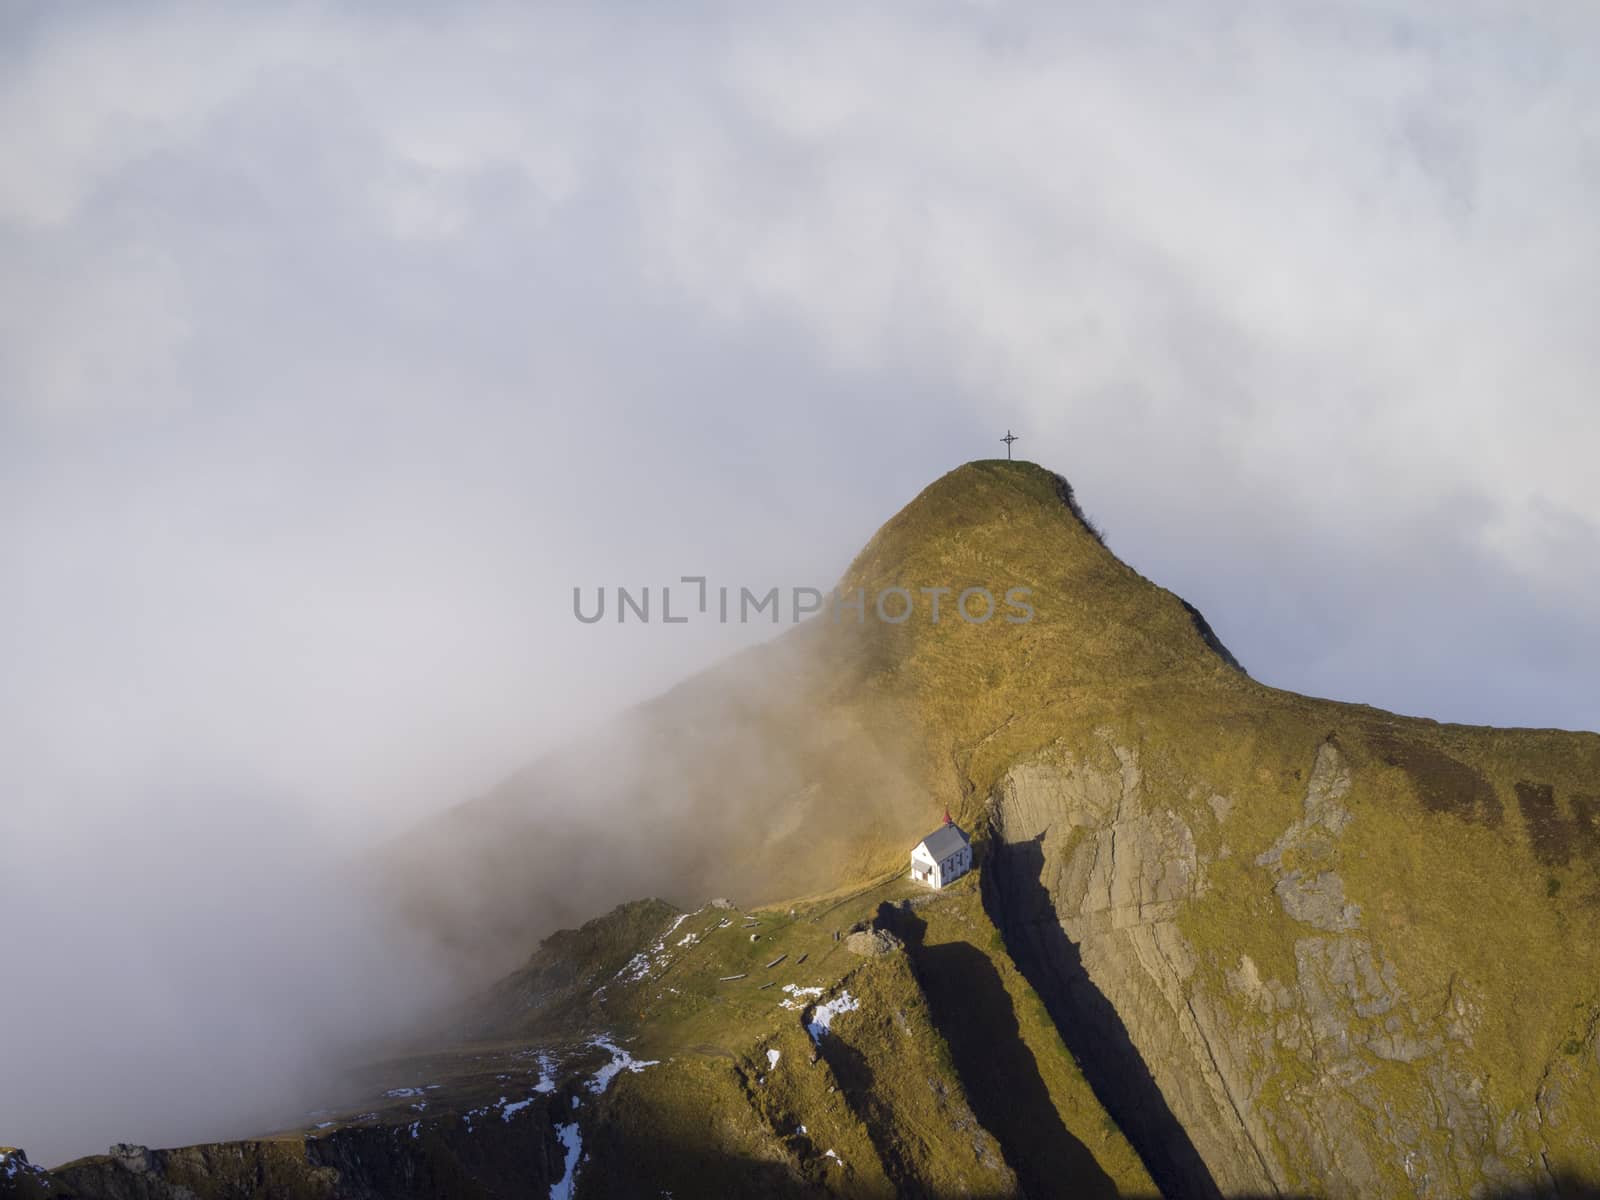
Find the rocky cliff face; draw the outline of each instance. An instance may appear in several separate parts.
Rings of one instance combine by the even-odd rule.
[[[1337,739],[1306,742],[1307,777],[1290,812],[1242,814],[1236,799],[1207,787],[1202,771],[1169,761],[1155,786],[1140,766],[1157,748],[1134,749],[1109,728],[1078,754],[1063,748],[1010,770],[992,796],[991,906],[1063,1028],[1082,1030],[1074,1049],[1165,1190],[1174,1194],[1473,1195],[1528,1189],[1553,1192],[1593,1173],[1598,1163],[1594,1093],[1600,1074],[1592,996],[1564,953],[1587,953],[1569,914],[1547,913],[1535,926],[1473,934],[1492,902],[1483,892],[1462,894],[1454,924],[1399,937],[1392,892],[1429,885],[1430,854],[1375,899],[1345,878],[1344,861],[1361,862],[1394,816],[1377,810]],[[1478,935],[1520,950],[1527,972],[1551,972],[1543,1004],[1574,1018],[1558,1040],[1520,1026],[1544,1022],[1522,1011],[1500,977],[1450,953],[1452,942]],[[1440,843],[1468,831],[1444,826],[1430,831]],[[1580,916],[1592,928],[1592,898]]]

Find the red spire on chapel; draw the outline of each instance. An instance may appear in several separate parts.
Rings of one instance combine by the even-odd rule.
[[[954,823],[950,814],[947,805],[944,812],[944,825],[948,826]]]

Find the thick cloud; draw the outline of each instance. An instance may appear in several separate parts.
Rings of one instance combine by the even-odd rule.
[[[223,858],[268,810],[306,842],[341,852],[487,784],[537,750],[761,631],[576,625],[571,586],[662,583],[693,572],[751,585],[826,585],[880,520],[950,465],[994,453],[1008,424],[1026,455],[1068,474],[1126,559],[1199,605],[1253,674],[1271,683],[1454,720],[1596,728],[1600,659],[1595,304],[1600,278],[1600,84],[1588,59],[1600,22],[1592,5],[1008,6],[953,4],[642,9],[632,6],[26,6],[9,9],[0,47],[0,542],[7,573],[0,595],[0,837],[32,866],[0,886],[8,926],[27,929],[38,967],[2,990],[0,1026],[27,1025],[116,889],[129,938],[177,936],[160,889],[99,884],[206,795],[205,821],[186,819],[191,859]],[[102,1118],[66,1128],[46,1055],[0,1077],[0,1135],[74,1151],[140,1132]],[[158,1047],[179,1018],[146,987],[106,1019]],[[223,905],[250,929],[261,894],[244,887]],[[259,927],[272,944],[300,917]]]

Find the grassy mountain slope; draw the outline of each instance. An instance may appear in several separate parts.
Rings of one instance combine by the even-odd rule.
[[[340,1171],[340,1186],[386,1173],[475,1180],[483,1196],[562,1180],[575,1128],[589,1157],[576,1171],[588,1194],[637,1194],[647,1174],[694,1195],[697,1180],[727,1194],[1040,1195],[1070,1177],[1074,1194],[1421,1196],[1574,1194],[1600,1177],[1600,736],[1445,725],[1273,690],[1241,672],[1193,609],[1116,560],[1080,516],[1064,481],[1032,464],[982,461],[943,476],[882,528],[846,572],[840,590],[909,588],[918,608],[905,624],[818,618],[698,676],[394,845],[383,866],[413,913],[480,976],[507,976],[459,1024],[462,1041],[386,1069],[438,1086],[439,1097],[389,1096],[298,1139],[304,1162]],[[905,852],[947,806],[979,834],[980,871],[934,904],[903,909]],[[1029,587],[1033,621],[966,623],[952,612],[958,593]],[[896,934],[904,949],[862,959],[831,935],[867,919]],[[634,902],[523,957],[533,939],[645,894],[692,912],[683,925],[661,902]],[[848,991],[854,1001],[818,1041],[805,1031],[815,1006]],[[621,1048],[656,1065],[590,1086]],[[700,906],[716,894],[738,895],[751,915]],[[936,624],[921,587],[949,587]]]
[[[527,945],[530,920],[557,929],[644,893],[688,901],[720,892],[759,902],[826,892],[897,869],[909,843],[934,824],[945,807],[971,818],[1007,761],[1052,737],[1055,712],[1098,697],[1132,698],[1140,688],[1220,687],[1245,681],[1207,646],[1191,610],[1120,563],[1085,529],[1060,478],[1027,463],[968,464],[939,480],[882,528],[847,571],[839,592],[867,591],[868,617],[817,618],[708,670],[412,833],[385,855],[382,873],[420,920],[493,977],[510,966]],[[954,615],[956,596],[968,586],[1031,587],[1038,616],[1029,624],[968,624]],[[872,597],[892,585],[911,589],[918,612],[901,626],[871,616]],[[922,587],[949,587],[936,625]]]
[[[525,965],[460,1013],[457,1035],[374,1067],[357,1096],[336,1110],[310,1116],[307,1128],[256,1141],[162,1152],[127,1146],[26,1180],[63,1197],[382,1197],[559,1195],[575,1181],[582,1196],[995,1196],[1068,1194],[1085,1198],[1153,1194],[1151,1180],[1062,1047],[1042,1003],[1011,962],[970,877],[936,899],[898,878],[825,901],[751,912],[710,906],[682,913],[658,901],[634,902],[546,940]],[[900,949],[884,937],[863,956],[845,933],[863,925],[900,929],[913,939]]]
[[[1086,1066],[1167,1185],[1207,1191],[1355,1194],[1379,1186],[1443,1195],[1600,1172],[1596,1122],[1583,1106],[1596,1088],[1596,923],[1600,913],[1600,739],[1591,734],[1456,727],[1277,691],[1238,671],[1193,609],[1116,560],[1079,516],[1063,480],[1029,463],[980,462],[951,471],[885,524],[847,571],[841,589],[909,587],[921,607],[904,625],[816,619],[637,710],[570,760],[537,769],[430,829],[418,867],[455,861],[441,847],[492,828],[501,852],[538,856],[537,843],[506,843],[498,817],[527,810],[546,780],[583,778],[602,824],[623,811],[643,839],[572,828],[567,835],[614,845],[620,870],[588,883],[614,889],[606,903],[646,890],[688,901],[684,885],[762,900],[836,888],[892,868],[946,803],[968,823],[994,822],[996,850],[985,876],[993,914],[1066,1034],[1086,1025],[1123,1053]],[[1024,624],[930,621],[919,588],[1031,587],[1036,619]],[[540,888],[568,886],[558,863],[512,898],[500,892],[487,910],[539,912]],[[1144,1071],[1149,1085],[1118,1085]]]

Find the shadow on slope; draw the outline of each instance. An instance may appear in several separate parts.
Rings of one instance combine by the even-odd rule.
[[[907,1158],[894,1134],[895,1124],[893,1112],[876,1087],[876,1075],[864,1054],[835,1037],[826,1038],[820,1052],[834,1073],[847,1104],[866,1130],[886,1174],[893,1183],[896,1196],[916,1200],[931,1200],[939,1194],[928,1187],[920,1177],[915,1164]]]
[[[1049,1196],[1070,1185],[1071,1195],[1088,1198],[1118,1196],[1117,1188],[1090,1151],[1062,1122],[1033,1054],[1022,1039],[1013,1002],[991,960],[973,945],[957,942],[931,946],[925,944],[926,923],[911,910],[887,903],[879,906],[878,923],[902,938],[937,1025],[949,1045],[955,1068],[976,1117],[998,1140],[1004,1155],[1027,1196]]]
[[[1186,1131],[1172,1111],[1114,1007],[1088,976],[1077,945],[1068,938],[1056,917],[1052,900],[1043,882],[1044,861],[1042,838],[1008,845],[995,844],[982,876],[984,905],[1018,967],[1044,1001],[1064,1041],[1099,1100],[1133,1146],[1164,1196],[1220,1198],[1220,1191]]]

